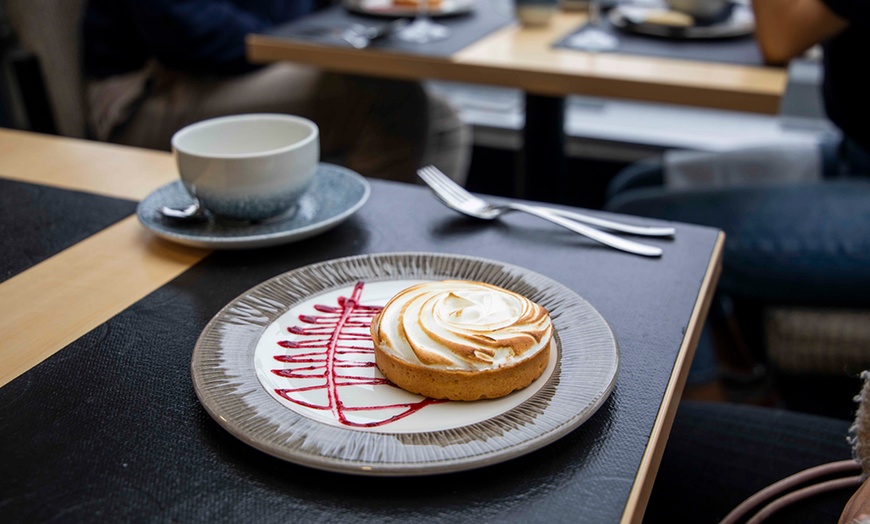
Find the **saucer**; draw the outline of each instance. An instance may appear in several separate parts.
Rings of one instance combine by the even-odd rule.
[[[729,38],[751,35],[755,29],[754,16],[750,6],[735,2],[731,7],[730,13],[723,19],[715,23],[691,23],[691,16],[684,15],[689,21],[686,25],[657,22],[657,18],[666,19],[673,18],[680,13],[668,11],[666,7],[653,7],[625,5],[617,5],[608,12],[608,18],[612,25],[622,30],[652,36],[681,39],[706,39]]]
[[[205,220],[188,222],[164,217],[160,211],[161,207],[184,208],[194,202],[180,181],[173,182],[160,188],[141,201],[137,209],[138,218],[145,227],[166,240],[190,246],[217,249],[245,249],[265,247],[298,241],[324,232],[340,224],[356,212],[367,200],[370,194],[370,185],[364,177],[348,169],[336,165],[321,163],[309,190],[301,197],[294,212],[258,223],[222,221],[211,216]]]

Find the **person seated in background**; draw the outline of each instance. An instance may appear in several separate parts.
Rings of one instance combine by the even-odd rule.
[[[801,181],[870,175],[870,99],[866,95],[862,64],[866,62],[865,55],[870,46],[870,3],[863,0],[757,0],[752,2],[756,23],[756,38],[764,60],[770,64],[782,65],[803,54],[818,43],[823,47],[823,78],[822,95],[827,116],[843,136],[823,136],[818,151],[801,151],[787,145],[762,145],[722,153],[666,152],[664,163],[657,161],[642,161],[628,166],[613,179],[608,190],[608,200],[628,190],[643,187],[666,185],[680,188],[719,185]]]
[[[420,165],[432,163],[463,184],[470,155],[469,132],[447,102],[430,94],[418,83],[334,74],[288,63],[259,66],[246,61],[245,37],[315,10],[315,0],[88,0],[83,23],[83,52],[90,126],[97,139],[169,151],[172,133],[188,124],[218,116],[247,113],[287,113],[310,118],[320,126],[322,158],[340,164],[367,176],[408,182],[416,180],[415,171]]]
[[[642,161],[628,166],[610,182],[606,210],[712,226],[726,231],[723,269],[716,301],[746,305],[752,315],[759,304],[812,305],[826,307],[863,307],[870,278],[861,266],[868,263],[863,255],[870,230],[866,203],[870,173],[870,97],[865,96],[862,79],[863,54],[870,48],[870,4],[864,0],[753,0],[757,39],[765,61],[780,64],[800,55],[816,44],[823,44],[823,98],[829,118],[842,133],[822,142],[818,149],[810,145],[761,145],[725,152],[666,152],[664,161]],[[757,338],[759,319],[750,319],[749,331]],[[708,357],[713,348],[702,344],[697,355]],[[753,347],[755,360],[763,358],[758,347]],[[757,373],[758,366],[748,363],[748,373]],[[734,321],[715,324],[734,326]],[[737,372],[742,382],[747,373]]]
[[[823,67],[824,75],[822,93],[827,116],[844,135],[833,154],[822,156],[828,162],[822,172],[827,176],[870,175],[870,104],[863,83],[863,72],[860,64],[866,61],[866,53],[870,46],[870,34],[866,31],[870,21],[870,4],[863,0],[755,0],[753,6],[756,22],[756,38],[765,61],[772,64],[784,64],[818,44],[823,45]]]
[[[870,175],[870,108],[862,64],[866,64],[866,54],[870,47],[870,4],[865,0],[755,0],[753,6],[756,22],[756,36],[763,56],[768,63],[783,64],[800,55],[818,43],[823,45],[823,97],[827,116],[844,134],[836,157],[838,164],[829,173],[835,175]]]
[[[866,308],[870,306],[868,265],[870,176],[870,100],[864,94],[862,65],[870,43],[870,4],[865,0],[753,0],[759,44],[767,62],[783,63],[821,42],[824,48],[824,77],[823,94],[827,114],[844,136],[824,160],[824,178],[810,183],[769,186],[713,187],[676,191],[663,188],[662,166],[630,166],[614,180],[607,210],[713,226],[726,231],[725,252],[719,292],[754,302]],[[825,416],[738,404],[682,402],[679,407],[645,515],[648,522],[718,522],[749,496],[784,477],[824,463],[849,459],[850,452],[846,437],[850,424],[844,417],[832,418],[832,405],[826,405]],[[853,487],[802,498],[798,504],[774,514],[772,522],[841,522],[870,522],[870,481],[855,492]],[[867,478],[870,444],[870,388],[866,373],[859,414],[853,427],[856,459],[860,458]],[[805,397],[824,397],[826,392],[811,383],[802,383]],[[764,175],[765,166],[758,164],[755,171]],[[716,162],[715,153],[707,161]]]

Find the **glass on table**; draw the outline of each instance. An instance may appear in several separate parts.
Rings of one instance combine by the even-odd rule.
[[[429,0],[417,0],[418,4],[418,9],[417,14],[413,22],[397,33],[397,37],[404,41],[422,44],[440,40],[447,38],[451,31],[446,27],[440,24],[433,22],[429,15]]]
[[[594,52],[614,50],[618,44],[618,39],[601,27],[601,0],[589,0],[588,5],[588,21],[586,26],[578,33],[571,37],[570,43],[573,48]]]

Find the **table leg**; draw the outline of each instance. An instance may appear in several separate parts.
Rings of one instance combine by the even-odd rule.
[[[517,197],[536,201],[557,202],[565,200],[565,196],[561,194],[566,186],[564,181],[566,168],[564,149],[565,140],[564,131],[564,121],[565,101],[564,97],[556,97],[525,94],[525,124],[523,133],[524,143],[521,166],[518,172],[518,179],[515,184]]]

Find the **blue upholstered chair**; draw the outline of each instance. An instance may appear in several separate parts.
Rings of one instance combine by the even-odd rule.
[[[619,186],[606,207],[610,211],[719,227],[726,233],[723,268],[718,292],[758,313],[754,316],[761,361],[770,369],[781,390],[786,407],[831,415],[849,416],[854,406],[850,399],[861,385],[857,374],[870,367],[870,177],[856,177],[807,183],[673,191],[660,186],[661,170],[648,166],[634,166],[614,182]]]

